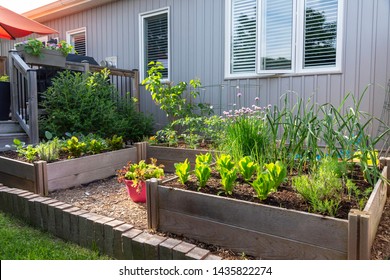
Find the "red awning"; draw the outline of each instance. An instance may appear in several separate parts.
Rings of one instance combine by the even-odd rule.
[[[59,32],[55,30],[35,21],[27,18],[23,16],[5,8],[0,5],[0,38],[12,40],[13,39],[27,36],[33,33],[42,34],[53,34]]]

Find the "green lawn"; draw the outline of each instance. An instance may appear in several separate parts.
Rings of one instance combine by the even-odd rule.
[[[99,260],[110,259],[106,256],[100,256],[98,252],[92,251],[64,241],[53,236],[30,227],[24,223],[0,212],[0,259],[3,260]]]

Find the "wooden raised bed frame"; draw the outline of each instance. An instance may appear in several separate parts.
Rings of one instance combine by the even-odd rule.
[[[0,157],[0,182],[5,185],[30,191],[42,195],[46,195],[50,192],[57,190],[88,183],[97,180],[106,178],[116,174],[116,170],[122,168],[128,161],[137,162],[142,155],[138,153],[143,150],[138,148],[138,142],[134,147],[93,155],[72,159],[50,163],[43,161],[39,161],[32,163],[27,163],[11,159],[4,157]]]
[[[201,242],[221,246],[239,253],[243,253],[266,259],[370,259],[370,253],[386,200],[389,186],[382,180],[378,181],[363,211],[351,210],[347,220],[259,204],[163,186],[163,182],[152,179],[147,182],[147,195],[148,227],[155,230],[172,233],[195,239]],[[169,158],[164,158],[160,161],[159,157],[167,148],[148,147],[147,155],[155,157],[161,162],[171,165],[174,161],[178,162],[193,154],[184,150],[169,151]],[[390,159],[381,159],[382,164],[386,166],[381,174],[386,178],[390,179]],[[181,159],[175,158],[175,154]]]

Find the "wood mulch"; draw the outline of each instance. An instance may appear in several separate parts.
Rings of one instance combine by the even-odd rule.
[[[97,181],[86,185],[74,187],[70,189],[53,192],[49,196],[56,199],[73,205],[91,212],[115,218],[124,221],[133,225],[137,228],[147,231],[147,220],[146,205],[142,203],[136,203],[132,202],[124,185],[117,182],[115,177]],[[388,198],[386,204],[374,243],[372,249],[371,259],[380,260],[390,259],[390,198]],[[267,203],[280,206],[282,203],[283,207],[303,210],[307,211],[307,205],[299,196],[293,195],[288,186],[282,186],[279,191],[268,199]],[[225,259],[252,259],[252,257],[239,254],[211,245],[205,244],[192,240],[165,233],[152,232],[152,233],[183,239],[198,246],[209,250]],[[258,202],[253,196],[243,183],[238,188],[238,195],[245,196],[247,200]],[[344,210],[340,211],[340,217],[346,219],[347,205]],[[208,188],[202,190],[216,193],[216,189]],[[188,189],[196,189],[196,186],[190,183]],[[289,204],[287,202],[283,204],[283,201],[290,201]],[[212,186],[212,183],[207,184]]]

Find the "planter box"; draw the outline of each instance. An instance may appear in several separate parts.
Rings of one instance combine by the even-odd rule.
[[[20,47],[16,47],[16,48],[27,64],[39,65],[48,66],[54,66],[58,67],[65,68],[66,61],[66,57],[60,52],[56,50],[53,50],[42,48],[41,52],[41,56],[36,56],[26,53],[23,49],[23,47],[18,46]]]
[[[265,259],[369,259],[371,249],[386,199],[387,191],[387,186],[382,180],[378,181],[363,211],[350,210],[348,221],[325,216],[259,204],[206,194],[166,187],[155,179],[151,179],[147,185],[148,227],[159,231],[172,233],[195,239],[201,242],[217,245],[236,252],[251,255]],[[389,178],[388,173],[390,160],[387,160],[387,165],[383,171],[383,176]]]
[[[0,182],[10,187],[14,187],[27,190],[44,195],[49,192],[91,182],[97,180],[106,178],[116,174],[116,170],[121,168],[129,161],[137,162],[137,147],[130,148],[72,159],[50,163],[43,161],[39,161],[32,164],[11,159],[4,157],[0,157]]]
[[[181,162],[185,161],[186,157],[190,161],[193,168],[194,168],[195,164],[196,155],[202,153],[212,152],[213,155],[216,151],[205,150],[201,149],[191,149],[177,148],[158,146],[153,146],[147,145],[147,149],[146,156],[147,159],[151,158],[155,158],[158,160],[158,164],[164,164],[164,172],[175,172],[174,163]]]

